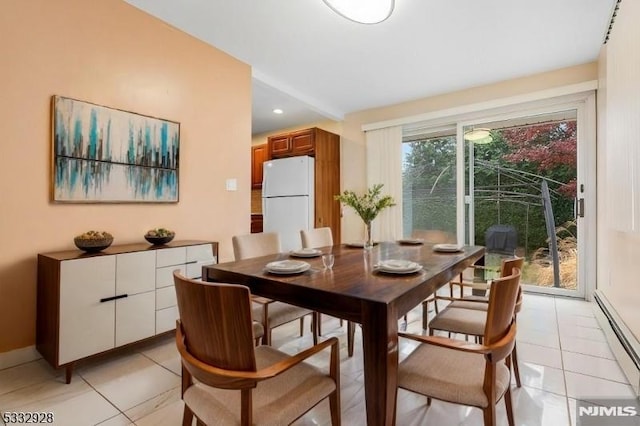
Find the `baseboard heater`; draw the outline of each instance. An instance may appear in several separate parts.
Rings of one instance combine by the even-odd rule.
[[[598,290],[594,294],[594,299],[598,307],[600,312],[596,308],[596,317],[607,338],[609,344],[618,362],[630,384],[634,389],[636,395],[640,395],[640,342],[626,326],[604,294]]]

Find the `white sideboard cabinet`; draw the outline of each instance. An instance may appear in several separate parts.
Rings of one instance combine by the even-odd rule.
[[[201,278],[202,266],[217,262],[218,243],[205,241],[179,241],[160,246],[151,246],[147,244],[135,244],[112,246],[101,252],[89,254],[76,250],[38,254],[38,280],[36,348],[54,368],[65,367],[67,384],[71,379],[74,362],[87,357],[116,349],[175,329],[178,312],[172,273],[177,269],[190,278]]]

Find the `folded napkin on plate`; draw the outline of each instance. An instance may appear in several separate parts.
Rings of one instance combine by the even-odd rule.
[[[402,270],[416,268],[414,267],[419,266],[414,262],[409,261],[405,260],[396,260],[392,259],[392,260],[381,261],[377,266],[382,268],[391,269],[395,269]]]

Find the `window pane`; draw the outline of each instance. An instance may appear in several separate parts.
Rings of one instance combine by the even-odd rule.
[[[405,237],[423,238],[429,242],[456,242],[456,138],[454,134],[435,137],[417,137],[405,138],[403,146],[403,232]]]

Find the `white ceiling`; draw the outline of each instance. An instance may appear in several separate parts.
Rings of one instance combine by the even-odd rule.
[[[251,65],[253,70],[253,134],[309,123],[325,118],[342,119],[346,113],[392,104],[593,61],[597,59],[616,0],[396,0],[395,11],[388,20],[376,25],[361,25],[340,17],[319,0],[124,0],[131,4]],[[277,106],[286,112],[278,116],[271,112]]]

